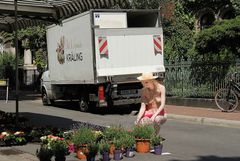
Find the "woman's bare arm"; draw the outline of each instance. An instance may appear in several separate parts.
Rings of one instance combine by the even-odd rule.
[[[146,109],[146,107],[145,103],[141,103],[141,106],[137,117],[136,124],[138,123],[143,116],[144,113]]]

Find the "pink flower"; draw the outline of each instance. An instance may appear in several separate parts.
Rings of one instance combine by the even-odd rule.
[[[68,148],[69,150],[69,152],[75,152],[75,149],[74,144],[69,144]]]

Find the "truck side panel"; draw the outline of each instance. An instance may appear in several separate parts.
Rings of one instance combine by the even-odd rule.
[[[49,64],[49,69],[51,77],[50,77],[52,84],[83,84],[87,83],[89,84],[94,83],[93,55],[91,26],[90,17],[89,13],[83,15],[79,15],[67,20],[63,21],[62,26],[57,26],[49,27],[47,31],[48,50]]]

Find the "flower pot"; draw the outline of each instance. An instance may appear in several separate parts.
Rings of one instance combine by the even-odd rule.
[[[121,151],[120,149],[115,149],[114,152],[114,158],[113,156],[114,160],[121,160],[122,156]]]
[[[110,145],[109,154],[112,155],[114,154],[115,147],[113,143],[110,143]]]
[[[87,161],[95,161],[95,156],[89,155],[87,157]]]
[[[55,161],[66,161],[66,157],[64,156],[60,156],[62,157],[55,157]]]
[[[162,145],[158,145],[154,146],[154,154],[159,155],[163,154],[162,153],[163,145],[161,144]]]
[[[140,153],[148,153],[150,150],[150,139],[136,139],[136,151]]]
[[[81,160],[82,159],[86,159],[86,156],[83,152],[83,147],[78,147],[76,151],[77,157],[77,158]]]
[[[102,161],[109,161],[109,152],[105,151],[107,152],[103,152],[102,157]]]
[[[49,157],[45,156],[47,157],[41,157],[37,158],[40,160],[38,161],[51,161],[51,158],[53,157]]]
[[[134,157],[134,153],[132,148],[128,148],[127,147],[125,156],[129,158],[130,158]]]

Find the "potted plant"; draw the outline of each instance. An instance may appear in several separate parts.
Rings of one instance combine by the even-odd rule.
[[[125,156],[128,157],[132,157],[134,156],[133,149],[134,146],[136,141],[135,140],[134,135],[133,137],[132,133],[126,132],[122,137],[122,142],[124,146],[125,152]]]
[[[152,135],[150,142],[151,140],[151,144],[154,148],[154,153],[157,155],[161,155],[162,154],[163,142],[165,139],[158,135]]]
[[[109,153],[112,155],[113,155],[115,147],[114,143],[113,145],[113,140],[118,139],[120,138],[124,131],[124,128],[120,126],[122,125],[117,126],[113,126],[115,125],[111,126],[103,131],[103,138],[107,141],[108,141],[110,145],[110,149]]]
[[[3,139],[4,141],[6,146],[11,146],[16,144],[15,138],[16,139],[15,135],[11,133],[8,133]]]
[[[76,147],[77,158],[78,157],[80,159],[86,159],[86,155],[84,155],[84,151],[86,150],[87,146],[87,144],[94,142],[95,142],[96,139],[93,132],[91,131],[93,130],[87,127],[79,127],[79,129],[77,129],[74,133],[73,131],[72,141]]]
[[[113,142],[113,143],[115,147],[113,155],[114,160],[121,160],[122,158],[122,150],[123,144],[122,139],[115,139]]]
[[[98,144],[94,142],[90,143],[87,145],[87,150],[84,151],[85,156],[86,154],[87,160],[88,161],[95,161],[95,156],[97,155],[99,148]]]
[[[53,152],[52,151],[48,146],[44,144],[43,146],[42,144],[39,150],[37,148],[36,153],[36,155],[39,159],[41,161],[51,161],[52,155],[53,157]]]
[[[99,151],[102,156],[102,161],[109,161],[109,155],[110,145],[107,141],[103,140],[102,139],[99,143]]]
[[[17,145],[23,145],[27,143],[27,141],[25,137],[25,133],[22,131],[17,131],[14,133],[15,137],[15,141]]]
[[[65,140],[61,138],[58,139],[50,142],[50,146],[53,152],[53,154],[55,157],[55,161],[65,161],[66,159],[66,155],[69,155],[68,146]]]
[[[41,142],[40,138],[42,135],[40,131],[40,129],[34,128],[29,132],[28,136],[28,140],[31,142]]]
[[[136,125],[135,127],[134,125],[133,132],[134,137],[135,135],[136,145],[136,151],[140,153],[146,153],[150,151],[150,139],[151,137],[154,133],[154,128],[152,126],[146,125]]]
[[[25,138],[26,137],[20,136],[16,136],[15,139],[17,145],[23,145],[27,143],[27,142]]]

